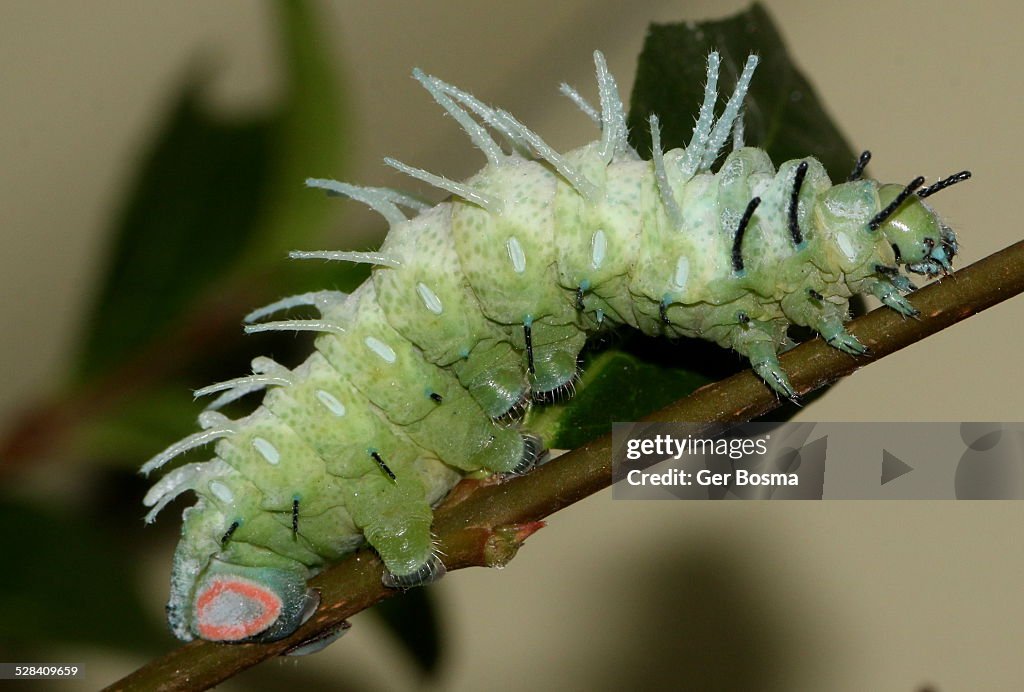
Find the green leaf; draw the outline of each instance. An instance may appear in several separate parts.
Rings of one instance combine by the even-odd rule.
[[[772,20],[762,5],[754,3],[749,10],[725,19],[710,22],[651,25],[639,62],[628,121],[634,146],[645,156],[650,154],[651,144],[647,121],[649,114],[657,113],[661,122],[663,149],[682,147],[690,140],[696,112],[702,100],[708,52],[718,50],[722,63],[719,92],[730,92],[750,52],[757,54],[760,60],[745,102],[745,139],[748,144],[766,149],[774,163],[813,155],[821,161],[834,180],[843,180],[855,164],[855,155],[837,127],[831,120],[809,82],[793,63]]]
[[[194,401],[186,389],[180,386],[155,386],[136,390],[128,390],[122,393],[114,407],[100,410],[89,420],[89,424],[74,429],[74,435],[68,446],[91,459],[103,460],[110,465],[117,465],[135,471],[142,462],[168,446],[170,441],[183,438],[196,430],[195,419],[202,406]]]
[[[532,409],[525,426],[542,437],[549,447],[557,449],[572,449],[609,431],[613,422],[634,420],[644,414],[662,407],[713,380],[708,374],[675,367],[653,353],[657,346],[644,339],[637,339],[630,350],[619,348],[603,351],[585,360],[577,394],[569,401]]]
[[[340,166],[340,101],[324,47],[305,2],[292,1],[274,4],[282,14],[283,46],[286,59],[286,98],[277,111],[236,122],[219,119],[204,111],[200,97],[205,78],[195,74],[188,80],[164,128],[147,156],[118,222],[106,278],[91,311],[76,370],[78,377],[88,380],[118,364],[180,324],[191,308],[224,286],[227,275],[285,261],[286,249],[301,245],[321,231],[331,209],[319,195],[302,187],[306,175],[336,175]]]
[[[270,127],[262,119],[245,124],[229,124],[213,121],[198,105],[200,82],[194,78],[188,83],[162,135],[149,155],[118,225],[113,254],[106,280],[86,326],[88,330],[78,366],[79,373],[86,377],[102,373],[145,345],[200,296],[237,261],[238,249],[247,245],[253,236],[268,175]]]
[[[8,652],[14,647],[44,650],[55,642],[76,642],[134,650],[153,647],[168,640],[159,624],[147,620],[132,579],[124,578],[134,572],[128,552],[112,545],[111,538],[91,521],[66,513],[50,512],[18,503],[0,500],[0,525],[5,527],[0,543],[5,566],[0,572],[0,640]]]
[[[270,177],[262,205],[263,211],[257,232],[243,260],[243,266],[277,265],[285,261],[288,252],[319,236],[335,205],[325,204],[323,192],[306,188],[303,182],[310,177],[332,178],[340,176],[343,150],[343,107],[332,57],[328,48],[329,38],[316,30],[316,18],[307,3],[296,0],[274,3],[278,14],[282,45],[287,67],[287,96],[282,108],[272,124],[272,143]]]
[[[419,588],[410,590],[396,597],[385,600],[373,607],[371,612],[376,614],[385,626],[409,654],[423,673],[429,675],[435,672],[441,655],[439,637],[440,626],[431,588]]]
[[[767,149],[774,162],[811,155],[817,156],[834,177],[846,177],[855,157],[836,126],[830,120],[809,83],[792,63],[778,32],[764,8],[757,3],[748,10],[724,20],[651,26],[639,62],[628,121],[633,145],[645,156],[650,156],[649,113],[657,113],[662,123],[663,149],[685,146],[690,137],[697,109],[703,97],[707,54],[718,49],[722,60],[720,91],[730,90],[751,51],[761,58],[746,100],[745,130],[747,142]],[[609,430],[611,422],[636,420],[712,381],[745,366],[735,354],[704,342],[684,339],[655,345],[649,340],[630,337],[626,342],[585,361],[579,394],[567,403],[532,409],[524,425],[541,434],[551,448],[572,448]],[[772,413],[772,420],[785,420],[798,409],[794,404]]]

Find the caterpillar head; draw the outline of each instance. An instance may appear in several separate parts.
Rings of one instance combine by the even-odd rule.
[[[954,233],[923,200],[938,191],[970,177],[969,171],[963,171],[940,181],[926,188],[918,190],[924,180],[920,177],[905,187],[892,184],[880,185],[878,195],[882,210],[869,222],[869,228],[880,233],[892,247],[898,263],[906,265],[908,271],[928,276],[933,276],[951,271],[951,262],[958,250],[958,243]]]

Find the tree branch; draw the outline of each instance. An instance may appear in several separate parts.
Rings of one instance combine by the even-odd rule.
[[[611,434],[589,442],[526,475],[503,483],[463,481],[436,512],[434,527],[449,570],[472,566],[497,566],[508,562],[525,539],[543,525],[543,518],[611,484]],[[855,359],[814,339],[781,356],[781,362],[798,392],[804,394],[843,377],[861,367],[1024,291],[1024,240],[913,294],[913,303],[921,312],[920,320],[906,319],[883,307],[848,324],[850,331],[872,350],[870,356]],[[275,643],[229,645],[198,641],[187,644],[150,663],[108,688],[112,690],[200,690],[209,688],[243,670],[339,626],[348,617],[396,593],[381,586],[382,564],[373,553],[364,549],[313,579],[310,584],[321,591],[321,608],[292,637]],[[778,398],[749,370],[706,387],[645,419],[650,421],[743,422],[769,412],[780,404]]]

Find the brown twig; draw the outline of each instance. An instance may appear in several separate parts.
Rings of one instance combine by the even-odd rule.
[[[611,484],[611,436],[606,434],[524,476],[499,484],[465,482],[436,513],[435,530],[450,570],[471,566],[495,566],[508,562],[526,537],[541,527],[543,518]],[[883,307],[849,324],[850,330],[871,349],[871,357],[853,359],[815,339],[783,355],[781,361],[797,390],[804,394],[836,380],[869,363],[1024,291],[1024,240],[915,293],[912,301],[922,314],[920,320],[906,319]],[[290,638],[270,644],[225,645],[199,641],[180,647],[107,688],[113,690],[203,690],[341,624],[346,618],[396,593],[381,586],[382,564],[370,551],[362,551],[321,574],[310,583],[321,591],[322,603],[317,613]],[[652,421],[741,422],[769,412],[780,404],[778,398],[749,371],[703,388],[647,418]]]

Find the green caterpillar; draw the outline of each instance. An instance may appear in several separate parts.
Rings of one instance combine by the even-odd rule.
[[[486,156],[485,168],[465,182],[454,182],[389,159],[391,166],[451,193],[451,200],[432,207],[390,190],[312,179],[306,184],[366,203],[386,218],[391,230],[379,252],[295,252],[293,257],[373,263],[372,277],[350,295],[329,290],[293,296],[249,314],[247,331],[304,330],[319,332],[313,355],[292,371],[268,358],[254,359],[252,375],[216,384],[196,393],[220,395],[198,419],[203,430],[169,447],[141,468],[147,475],[188,450],[215,442],[213,460],[179,466],[156,483],[145,498],[150,520],[179,494],[192,489],[199,500],[185,511],[167,610],[172,631],[183,640],[273,640],[289,635],[317,606],[306,579],[366,542],[384,559],[387,586],[402,588],[437,580],[445,571],[431,538],[432,509],[467,472],[523,473],[537,462],[542,441],[511,423],[530,401],[548,401],[572,390],[583,343],[599,330],[625,325],[651,335],[699,337],[744,354],[760,377],[784,398],[796,395],[777,358],[792,324],[810,327],[838,349],[857,355],[867,349],[844,328],[849,297],[868,293],[907,317],[918,313],[903,294],[915,288],[899,267],[931,277],[948,271],[958,248],[956,237],[923,200],[970,175],[966,170],[925,188],[921,177],[902,187],[861,178],[866,152],[847,182],[835,186],[814,158],[784,162],[777,171],[763,150],[743,146],[741,106],[758,60],[750,56],[721,115],[715,117],[720,56],[709,54],[705,95],[688,147],[662,153],[658,118],[650,117],[653,160],[642,160],[628,144],[623,104],[601,53],[594,53],[601,106],[597,110],[567,85],[562,90],[602,129],[599,140],[561,155],[507,112],[486,106],[468,93],[418,71],[413,74]],[[215,409],[258,390],[267,390],[262,405],[244,419],[230,420]],[[319,319],[261,320],[297,306],[314,306]],[[733,148],[716,174],[710,170],[730,137]]]

